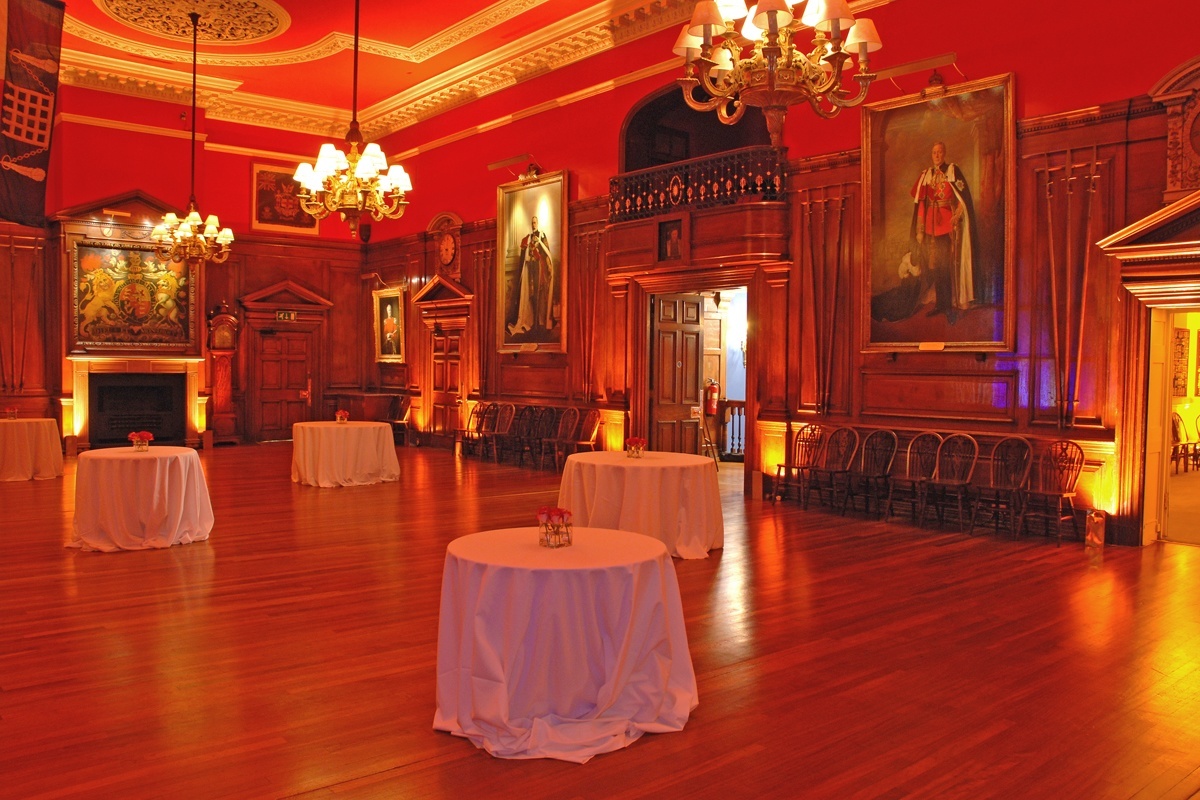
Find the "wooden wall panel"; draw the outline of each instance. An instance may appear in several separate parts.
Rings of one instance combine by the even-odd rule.
[[[973,374],[925,372],[889,372],[863,371],[861,386],[864,414],[905,420],[904,425],[931,423],[928,427],[938,427],[948,422],[955,423],[955,427],[981,423],[1015,423],[1018,376],[1015,370]]]
[[[47,325],[50,309],[45,288],[47,284],[47,241],[41,231],[0,222],[0,395],[4,407],[16,407],[23,416],[42,415],[57,416],[57,403],[52,403],[49,394],[57,389],[56,368],[48,368],[47,354],[50,344],[57,345],[57,337],[51,338],[52,327]]]

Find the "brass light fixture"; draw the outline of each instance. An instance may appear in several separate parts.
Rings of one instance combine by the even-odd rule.
[[[194,12],[189,14],[193,29],[191,141],[191,175],[190,194],[187,214],[182,220],[173,212],[166,213],[161,222],[152,229],[151,238],[155,245],[159,259],[179,262],[211,261],[219,264],[228,259],[234,236],[230,228],[221,229],[218,217],[212,214],[203,220],[197,209],[195,193],[195,160],[197,99],[197,47],[199,14]]]
[[[785,0],[761,0],[747,11],[742,0],[702,0],[696,4],[690,23],[684,26],[672,51],[687,58],[684,77],[678,80],[688,106],[699,111],[716,111],[721,122],[734,125],[751,105],[763,109],[773,146],[781,147],[784,118],[789,107],[807,102],[819,116],[831,118],[843,108],[861,105],[875,75],[869,71],[868,54],[883,46],[872,21],[863,18],[856,21],[846,0],[808,0],[802,16],[797,17],[793,9],[805,0],[790,3]],[[858,86],[848,90],[842,81],[846,66],[853,57],[859,62],[853,78]],[[808,28],[814,33],[809,50],[802,49],[799,42]],[[696,97],[695,88],[700,87],[707,96]],[[739,32],[736,21],[744,18]]]
[[[389,167],[385,156],[378,143],[368,143],[360,150],[363,140],[357,119],[357,91],[359,44],[359,0],[355,0],[352,118],[346,138],[348,154],[331,143],[322,144],[315,164],[301,163],[293,176],[300,187],[297,196],[304,211],[319,220],[336,210],[349,225],[352,234],[357,233],[360,218],[365,211],[376,220],[400,218],[406,210],[405,194],[412,190],[411,179],[400,164]]]

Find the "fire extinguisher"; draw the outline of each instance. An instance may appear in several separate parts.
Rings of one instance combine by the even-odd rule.
[[[715,416],[718,411],[718,404],[720,389],[719,383],[709,378],[708,383],[705,389],[705,413],[709,416]]]

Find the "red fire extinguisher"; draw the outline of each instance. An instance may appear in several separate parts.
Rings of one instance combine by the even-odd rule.
[[[708,384],[705,389],[705,413],[709,416],[715,416],[718,411],[718,406],[720,387],[718,383],[712,379],[708,379]]]

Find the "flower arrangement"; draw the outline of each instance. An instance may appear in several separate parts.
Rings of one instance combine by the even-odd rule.
[[[539,545],[552,548],[566,547],[572,545],[572,514],[568,509],[546,506],[538,509],[537,518],[539,525]]]
[[[647,443],[646,439],[639,437],[630,437],[626,439],[627,453],[627,457],[636,458],[640,458],[643,456]]]
[[[134,431],[129,433],[127,438],[132,444],[135,450],[144,451],[148,449],[149,444],[154,438],[153,434],[148,431]]]
[[[342,409],[338,409],[335,413],[335,420],[340,423],[344,423],[348,421],[350,415],[348,411]]]

